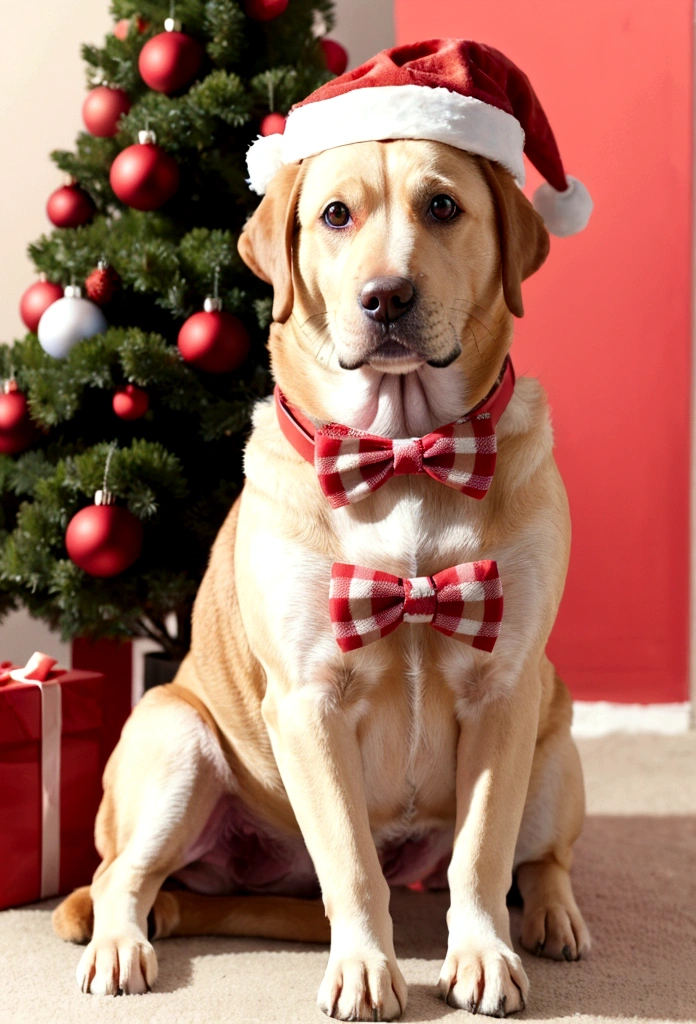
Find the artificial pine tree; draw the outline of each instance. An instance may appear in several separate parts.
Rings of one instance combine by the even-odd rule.
[[[75,152],[55,151],[51,158],[72,180],[50,199],[49,216],[61,226],[29,247],[33,262],[46,279],[25,292],[22,308],[31,333],[11,346],[0,346],[0,379],[8,382],[0,400],[0,612],[20,605],[61,630],[63,637],[154,637],[172,657],[186,651],[191,607],[214,538],[242,484],[241,455],[253,402],[270,391],[265,344],[270,315],[270,289],[250,274],[237,255],[236,238],[259,199],[246,186],[245,151],[270,113],[281,114],[330,77],[321,36],[332,27],[332,0],[180,0],[174,5],[146,0],[112,0],[115,29],[100,47],[84,46],[90,91],[83,113],[88,130],[79,134]],[[67,555],[66,531],[110,511],[113,503],[135,523],[119,564],[133,563],[115,575],[91,561],[88,573]],[[47,283],[83,287],[57,300]],[[177,636],[166,625],[172,611],[178,622]],[[204,306],[211,320],[194,320]],[[181,350],[176,341],[185,322]]]

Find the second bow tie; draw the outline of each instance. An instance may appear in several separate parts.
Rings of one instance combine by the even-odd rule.
[[[329,609],[335,637],[342,652],[348,652],[367,645],[386,636],[403,622],[427,623],[440,632],[485,651],[491,652],[499,634],[503,610],[502,586],[495,561],[486,560],[457,565],[428,577],[406,579],[366,567],[334,562],[331,576]]]

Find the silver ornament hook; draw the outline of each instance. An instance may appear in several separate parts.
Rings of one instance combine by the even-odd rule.
[[[204,301],[204,312],[218,312],[222,310],[222,302],[219,296],[219,281],[220,269],[219,265],[214,268],[214,285],[213,296],[207,296]]]
[[[181,29],[181,25],[175,17],[175,0],[170,0],[169,17],[166,18],[164,22],[164,27],[166,32],[178,31]]]
[[[81,298],[82,294],[81,286],[76,284],[76,277],[74,271],[71,271],[70,278],[71,283],[64,288],[64,298]]]

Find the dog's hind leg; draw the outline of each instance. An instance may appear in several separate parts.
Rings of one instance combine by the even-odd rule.
[[[54,931],[60,939],[79,944],[85,944],[91,939],[93,931],[93,909],[90,886],[83,886],[70,893],[53,912],[52,919]]]
[[[313,943],[330,943],[330,927],[322,901],[279,896],[208,896],[182,890],[160,890],[155,899],[149,918],[151,938],[157,940],[173,936],[214,935],[254,937]],[[84,886],[71,893],[53,913],[54,931],[64,940],[84,944],[91,940],[93,929],[93,911],[90,887]]]
[[[76,981],[83,992],[97,994],[142,993],[153,985],[157,972],[156,954],[148,938],[148,916],[165,877],[183,867],[188,842],[200,834],[225,786],[227,767],[216,736],[192,704],[178,696],[175,687],[159,687],[147,694],[133,712],[105,772],[105,793],[96,822],[96,845],[103,858],[92,883],[93,935],[79,962]],[[71,919],[69,911],[56,912],[58,931]]]
[[[570,877],[573,845],[581,830],[584,817],[584,790],[579,756],[570,733],[572,706],[569,693],[549,663],[545,662],[542,671],[548,673],[548,704],[542,711],[539,735],[515,858],[517,883],[524,902],[521,938],[522,945],[531,952],[558,960],[578,960],[590,950],[590,936],[574,897]]]
[[[270,895],[210,896],[180,890],[159,892],[153,908],[155,940],[171,936],[212,935],[241,936],[314,943],[330,943],[330,927],[322,901]]]

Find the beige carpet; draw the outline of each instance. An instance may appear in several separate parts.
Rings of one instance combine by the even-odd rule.
[[[580,743],[587,777],[589,816],[577,852],[574,874],[577,896],[593,936],[594,948],[588,960],[570,964],[545,961],[522,954],[531,982],[530,1009],[515,1019],[550,1022],[574,1018],[576,1024],[632,1019],[640,1021],[696,1021],[696,736],[684,737],[612,737]],[[114,999],[80,996],[73,979],[80,948],[58,942],[51,933],[50,912],[57,900],[0,914],[0,1024],[141,1024],[309,1024],[326,1020],[313,1003],[327,957],[325,948],[259,941],[223,939],[174,939],[157,943],[161,970],[156,990],[149,995]],[[448,1008],[432,993],[446,946],[446,895],[395,891],[392,899],[397,951],[411,994],[405,1022],[466,1021],[465,1013]]]

